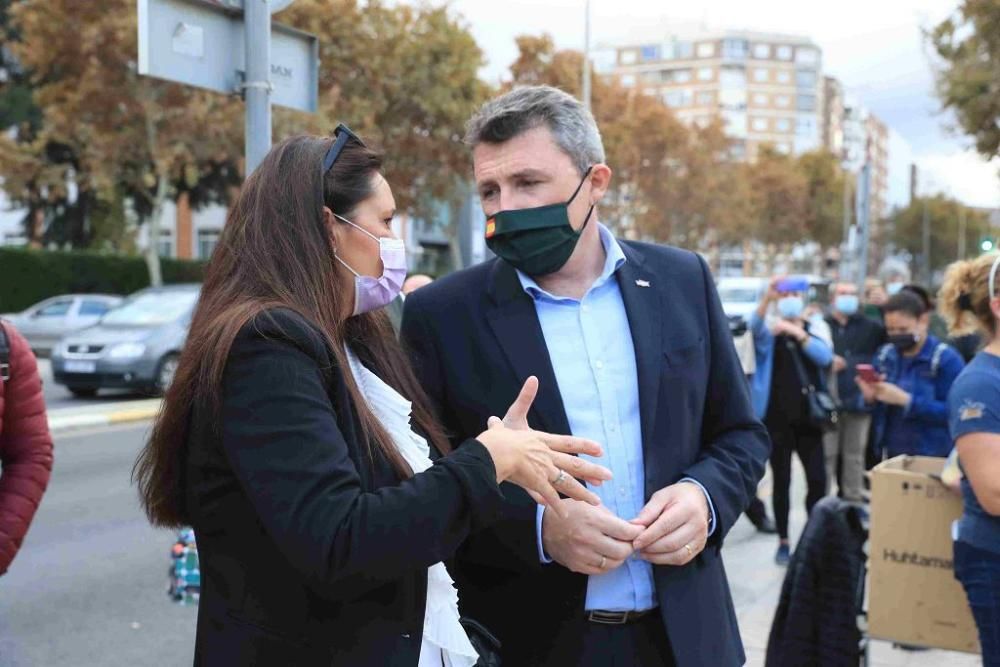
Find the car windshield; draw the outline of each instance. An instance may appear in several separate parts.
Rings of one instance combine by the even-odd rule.
[[[108,325],[139,326],[154,326],[169,323],[177,320],[185,315],[192,309],[198,298],[198,291],[168,291],[166,292],[153,292],[141,295],[110,311],[104,316],[102,323]]]
[[[758,301],[758,293],[756,289],[748,287],[723,287],[719,292],[721,301],[725,303],[752,303]]]

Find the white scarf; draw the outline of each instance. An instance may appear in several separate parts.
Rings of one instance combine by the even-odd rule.
[[[418,667],[473,667],[479,658],[459,621],[458,596],[453,581],[442,563],[437,563],[428,568],[427,592],[422,642]],[[410,423],[412,404],[363,365],[354,353],[347,347],[347,355],[354,378],[370,409],[388,433],[400,454],[416,475],[432,466],[427,441],[412,431]]]

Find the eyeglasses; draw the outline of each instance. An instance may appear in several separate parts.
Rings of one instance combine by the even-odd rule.
[[[335,140],[326,154],[323,160],[321,173],[325,175],[334,164],[343,150],[349,140],[352,139],[362,146],[365,146],[364,142],[345,125],[340,123],[334,131]]]

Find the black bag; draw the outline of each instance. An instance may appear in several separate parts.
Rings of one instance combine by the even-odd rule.
[[[823,388],[818,389],[808,377],[801,358],[799,346],[790,340],[787,340],[786,345],[793,359],[803,394],[807,400],[807,416],[809,423],[825,432],[835,431],[839,423],[839,413],[840,407],[830,394]]]
[[[470,641],[480,657],[476,663],[475,667],[501,667],[500,653],[501,645],[500,641],[488,630],[483,625],[472,619],[461,617],[460,622],[467,634]]]

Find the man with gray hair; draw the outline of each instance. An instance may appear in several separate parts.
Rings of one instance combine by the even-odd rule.
[[[743,375],[709,269],[700,256],[683,250],[616,239],[600,221],[598,207],[613,178],[594,118],[574,97],[548,86],[516,88],[484,105],[469,123],[467,139],[473,151],[475,181],[486,218],[486,242],[498,258],[441,279],[411,295],[406,302],[402,335],[425,387],[455,443],[480,432],[490,417],[502,415],[509,428],[534,428],[592,438],[604,445],[599,462],[612,469],[614,479],[592,489],[603,499],[601,508],[563,499],[557,512],[512,486],[502,485],[508,502],[499,523],[469,538],[452,564],[464,615],[496,634],[505,666],[742,665],[744,654],[720,552],[723,538],[753,497],[769,451],[768,435],[753,414]]]

